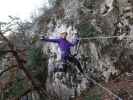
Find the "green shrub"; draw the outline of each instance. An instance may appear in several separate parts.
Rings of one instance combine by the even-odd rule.
[[[84,5],[86,8],[90,9],[94,9],[96,4],[96,0],[85,0]]]
[[[94,25],[93,27],[90,23],[82,23],[78,25],[78,30],[80,34],[81,37],[91,37],[89,36],[93,37],[91,36],[96,36],[100,33],[95,29]]]
[[[42,49],[43,48],[38,47],[40,48],[33,48],[29,49],[28,54],[28,58],[27,56],[28,62],[27,63],[28,69],[32,74],[35,79],[39,81],[38,82],[42,83],[40,84],[45,84],[47,77],[48,72],[47,65],[48,67],[47,60],[48,60],[46,55],[43,54]]]

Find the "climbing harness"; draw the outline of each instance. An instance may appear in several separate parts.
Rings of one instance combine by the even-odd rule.
[[[81,41],[81,40],[80,38],[76,48],[74,55],[77,55],[78,54]],[[77,33],[78,38],[79,36],[79,34]]]

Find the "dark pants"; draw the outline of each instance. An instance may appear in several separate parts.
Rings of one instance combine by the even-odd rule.
[[[73,56],[69,56],[68,58],[67,56],[67,60],[70,62],[75,64],[78,68],[81,73],[83,73],[83,70],[79,61]],[[63,64],[64,70],[66,73],[67,69],[68,68],[70,67],[66,64]]]

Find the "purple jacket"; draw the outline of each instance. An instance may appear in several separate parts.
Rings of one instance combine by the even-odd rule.
[[[71,54],[70,49],[72,47],[78,44],[79,40],[80,39],[75,39],[77,40],[73,43],[72,43],[67,40],[63,38],[55,39],[51,39],[45,38],[42,40],[49,42],[58,43],[59,47],[61,51],[61,57],[64,62],[66,62],[66,61]]]

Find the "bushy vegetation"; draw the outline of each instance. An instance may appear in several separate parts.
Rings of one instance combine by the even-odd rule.
[[[42,49],[41,47],[37,48],[30,48],[28,51],[28,58],[27,56],[28,60],[27,65],[29,70],[33,73],[32,74],[35,78],[36,79],[40,82],[40,83],[45,85],[45,84],[47,77],[47,69],[48,71],[47,66],[48,65],[47,62],[48,64],[47,60],[48,60],[46,55],[43,54]]]
[[[93,27],[90,23],[82,23],[78,25],[78,30],[79,32],[81,37],[89,37],[96,36],[100,33],[95,29],[94,25]]]
[[[84,5],[86,7],[89,9],[94,9],[96,4],[96,0],[85,0]]]

